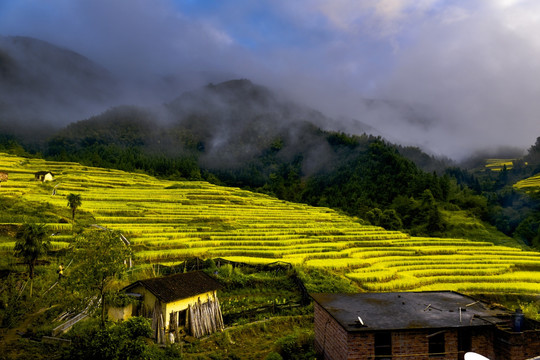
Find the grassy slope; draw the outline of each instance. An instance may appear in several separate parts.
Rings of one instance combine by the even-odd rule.
[[[1,185],[0,194],[16,199],[47,204],[57,211],[57,221],[51,221],[50,228],[62,232],[56,238],[55,247],[67,247],[70,243],[71,224],[64,222],[70,217],[65,196],[71,193],[81,194],[85,222],[121,230],[131,242],[137,255],[136,264],[142,266],[154,263],[176,263],[189,256],[222,257],[234,260],[260,263],[280,260],[309,267],[320,267],[344,274],[354,280],[365,290],[378,291],[444,289],[473,292],[540,293],[540,254],[487,242],[458,239],[414,238],[402,233],[364,225],[356,219],[344,216],[330,209],[290,203],[239,189],[222,187],[203,182],[175,182],[158,180],[147,175],[87,167],[72,163],[59,163],[0,154],[0,171],[9,171],[9,181]],[[33,180],[33,171],[49,170],[56,174],[56,181],[51,184],[41,184]],[[14,243],[5,240],[0,249],[8,250]],[[54,185],[58,185],[56,195],[51,196]]]
[[[485,241],[494,243],[496,245],[502,245],[512,247],[521,247],[516,240],[509,237],[496,229],[496,227],[487,223],[483,222],[471,215],[465,210],[453,211],[443,210],[442,215],[447,225],[447,229],[445,231],[445,236],[457,238],[464,238],[473,239],[477,241]]]

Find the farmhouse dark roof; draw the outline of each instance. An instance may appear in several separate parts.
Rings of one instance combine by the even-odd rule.
[[[41,175],[45,175],[50,174],[54,176],[54,174],[52,172],[48,171],[39,171],[34,174],[38,176]]]
[[[449,291],[441,292],[416,292],[382,293],[334,294],[311,294],[312,298],[332,316],[346,331],[351,332],[381,330],[394,330],[427,328],[432,329],[477,326],[486,326],[504,322],[511,313],[501,308],[491,309],[486,304],[461,294]],[[365,326],[361,326],[358,316],[362,319]]]
[[[125,292],[137,286],[141,285],[156,296],[161,301],[167,303],[211,291],[217,290],[222,287],[218,282],[202,271],[182,273],[162,277],[140,280],[124,288]]]

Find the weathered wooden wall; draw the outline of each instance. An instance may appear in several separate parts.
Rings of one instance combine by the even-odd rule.
[[[211,299],[208,295],[208,300],[204,302],[199,301],[189,306],[187,324],[190,331],[193,336],[199,338],[223,329],[224,328],[223,317],[217,296],[215,295]]]

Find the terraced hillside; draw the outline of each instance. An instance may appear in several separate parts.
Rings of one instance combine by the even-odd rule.
[[[517,188],[528,192],[538,192],[540,189],[540,174],[538,174],[533,176],[526,179],[520,181],[513,186]]]
[[[498,159],[492,158],[494,159],[487,159],[486,162],[486,168],[493,171],[499,171],[503,170],[504,166],[508,170],[512,169],[513,165],[513,161],[517,159]]]
[[[354,280],[365,290],[376,291],[444,289],[473,292],[540,293],[540,253],[483,242],[459,239],[419,238],[402,233],[362,224],[359,220],[342,215],[330,209],[290,203],[239,189],[216,186],[205,182],[176,182],[160,180],[141,174],[87,167],[74,163],[59,163],[0,154],[0,172],[9,172],[9,180],[0,186],[0,195],[40,202],[66,208],[66,196],[70,193],[80,194],[82,198],[81,210],[90,213],[98,225],[111,229],[118,229],[129,239],[136,253],[135,265],[142,266],[151,263],[176,263],[189,256],[220,257],[243,262],[263,263],[281,260],[298,265],[329,268]],[[60,233],[53,237],[55,247],[69,247],[72,240],[70,223],[59,217],[58,222],[49,224],[50,229]],[[34,171],[48,170],[55,174],[55,181],[48,184],[34,181]],[[0,248],[5,252],[13,247],[13,241],[3,241]]]

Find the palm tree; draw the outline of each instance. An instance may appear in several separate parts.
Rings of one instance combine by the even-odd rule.
[[[50,242],[47,236],[46,231],[45,224],[32,224],[28,223],[22,225],[16,233],[15,256],[23,259],[24,263],[28,265],[30,284],[30,296],[32,296],[32,286],[34,275],[34,269],[39,257],[47,252],[50,246]]]
[[[78,194],[76,194],[70,193],[67,197],[68,202],[68,206],[71,208],[72,212],[72,221],[74,221],[75,214],[76,210],[80,205],[81,207],[81,196]]]

